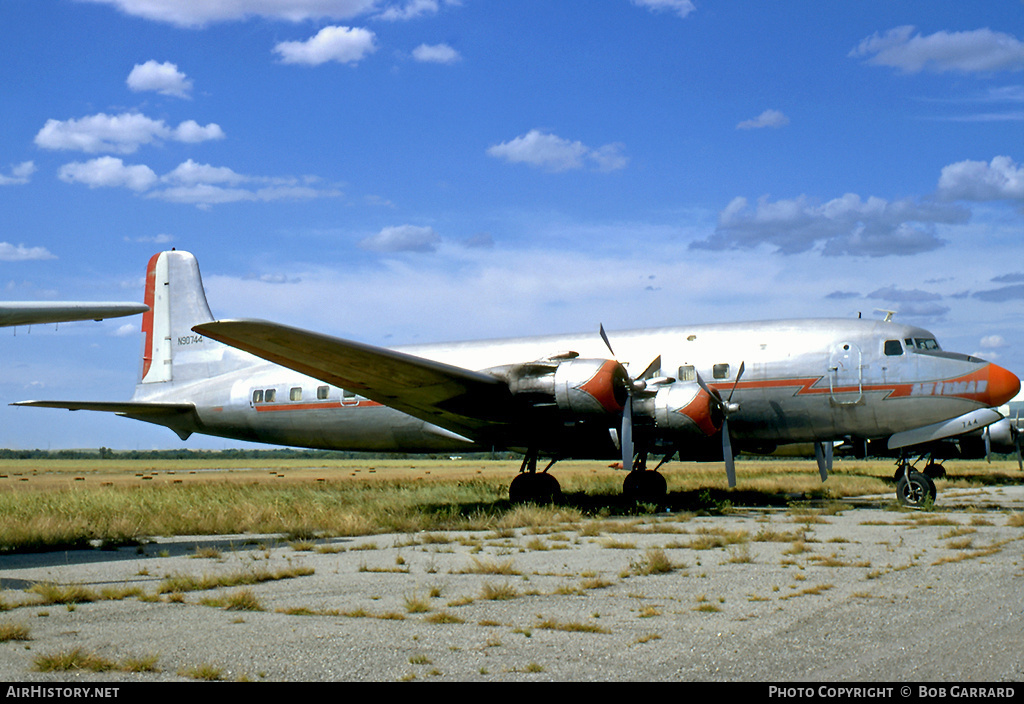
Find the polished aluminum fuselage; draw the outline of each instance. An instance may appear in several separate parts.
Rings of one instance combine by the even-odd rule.
[[[803,319],[610,332],[616,357],[635,376],[661,355],[660,376],[681,379],[696,374],[740,406],[728,419],[735,449],[755,449],[790,443],[879,437],[952,418],[983,406],[988,362],[966,356],[918,349],[911,341],[935,339],[928,331],[898,323],[855,319]],[[231,371],[189,383],[139,384],[134,401],[193,403],[196,408],[194,426],[186,431],[283,445],[359,451],[460,452],[489,449],[434,425],[305,376],[225,347],[217,353],[220,359],[232,357]],[[402,347],[403,352],[475,371],[546,358],[572,350],[584,358],[607,358],[611,354],[597,334],[578,334]],[[275,389],[274,401],[265,400],[267,389]],[[685,443],[679,447],[681,458],[687,458]],[[263,391],[263,399],[254,401],[254,391]],[[737,384],[741,363],[745,371]]]

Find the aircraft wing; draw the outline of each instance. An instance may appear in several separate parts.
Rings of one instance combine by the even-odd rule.
[[[149,307],[143,304],[115,302],[0,302],[0,326],[10,326],[86,320],[94,320],[131,315],[148,311]]]
[[[513,419],[514,407],[507,383],[491,375],[391,350],[265,321],[251,320],[228,320],[201,324],[192,328],[197,333],[253,354],[274,363],[344,389],[477,441],[484,441],[495,431]]]

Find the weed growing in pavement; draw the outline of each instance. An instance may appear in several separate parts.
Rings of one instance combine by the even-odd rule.
[[[20,623],[4,623],[0,625],[0,642],[19,641],[25,641],[30,640],[30,631],[28,627]]]
[[[72,650],[37,656],[34,661],[34,666],[37,672],[60,672],[83,671],[100,673],[107,672],[117,669],[116,664],[112,661],[90,652],[77,648]]]
[[[640,576],[662,574],[670,573],[682,567],[672,562],[661,548],[648,548],[640,557],[630,563],[630,570],[632,574]]]
[[[163,594],[207,590],[216,588],[245,585],[252,585],[268,581],[274,581],[315,574],[313,568],[301,567],[290,567],[277,570],[262,569],[258,570],[241,570],[221,575],[204,575],[200,576],[179,574],[170,576],[164,579],[158,588],[158,593]]]

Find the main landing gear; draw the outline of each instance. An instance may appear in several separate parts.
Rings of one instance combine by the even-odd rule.
[[[561,498],[561,490],[557,479],[552,475],[548,474],[548,470],[554,465],[557,459],[553,459],[542,472],[537,472],[537,451],[531,450],[527,454],[522,463],[519,474],[511,481],[509,488],[509,498],[514,503],[521,503],[532,502],[540,504],[547,504],[555,502]]]
[[[643,502],[661,501],[667,494],[667,484],[665,478],[655,469],[651,470],[647,468],[646,463],[647,458],[646,453],[641,453],[637,457],[631,470],[624,480],[623,485],[623,496],[628,499]]]
[[[548,471],[558,460],[553,458],[541,472],[537,470],[538,453],[530,450],[525,457],[521,465],[519,473],[511,482],[509,488],[509,498],[514,503],[527,503],[548,504],[560,500],[562,495],[559,483]],[[623,481],[623,497],[640,502],[656,502],[664,499],[667,493],[667,484],[665,478],[655,469],[648,469],[646,465],[646,456],[640,455],[634,464],[633,468]]]
[[[945,471],[941,464],[931,461],[926,465],[923,472],[918,472],[912,464],[902,457],[898,462],[895,474],[897,498],[902,505],[914,508],[921,508],[934,504],[937,492],[933,478],[941,478],[945,476]]]

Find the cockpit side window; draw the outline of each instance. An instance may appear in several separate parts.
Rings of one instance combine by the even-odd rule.
[[[899,356],[903,354],[903,347],[899,340],[886,340],[884,344],[884,354],[887,356]]]
[[[940,351],[941,349],[935,338],[907,338],[904,341],[908,348],[908,349],[920,351]]]

